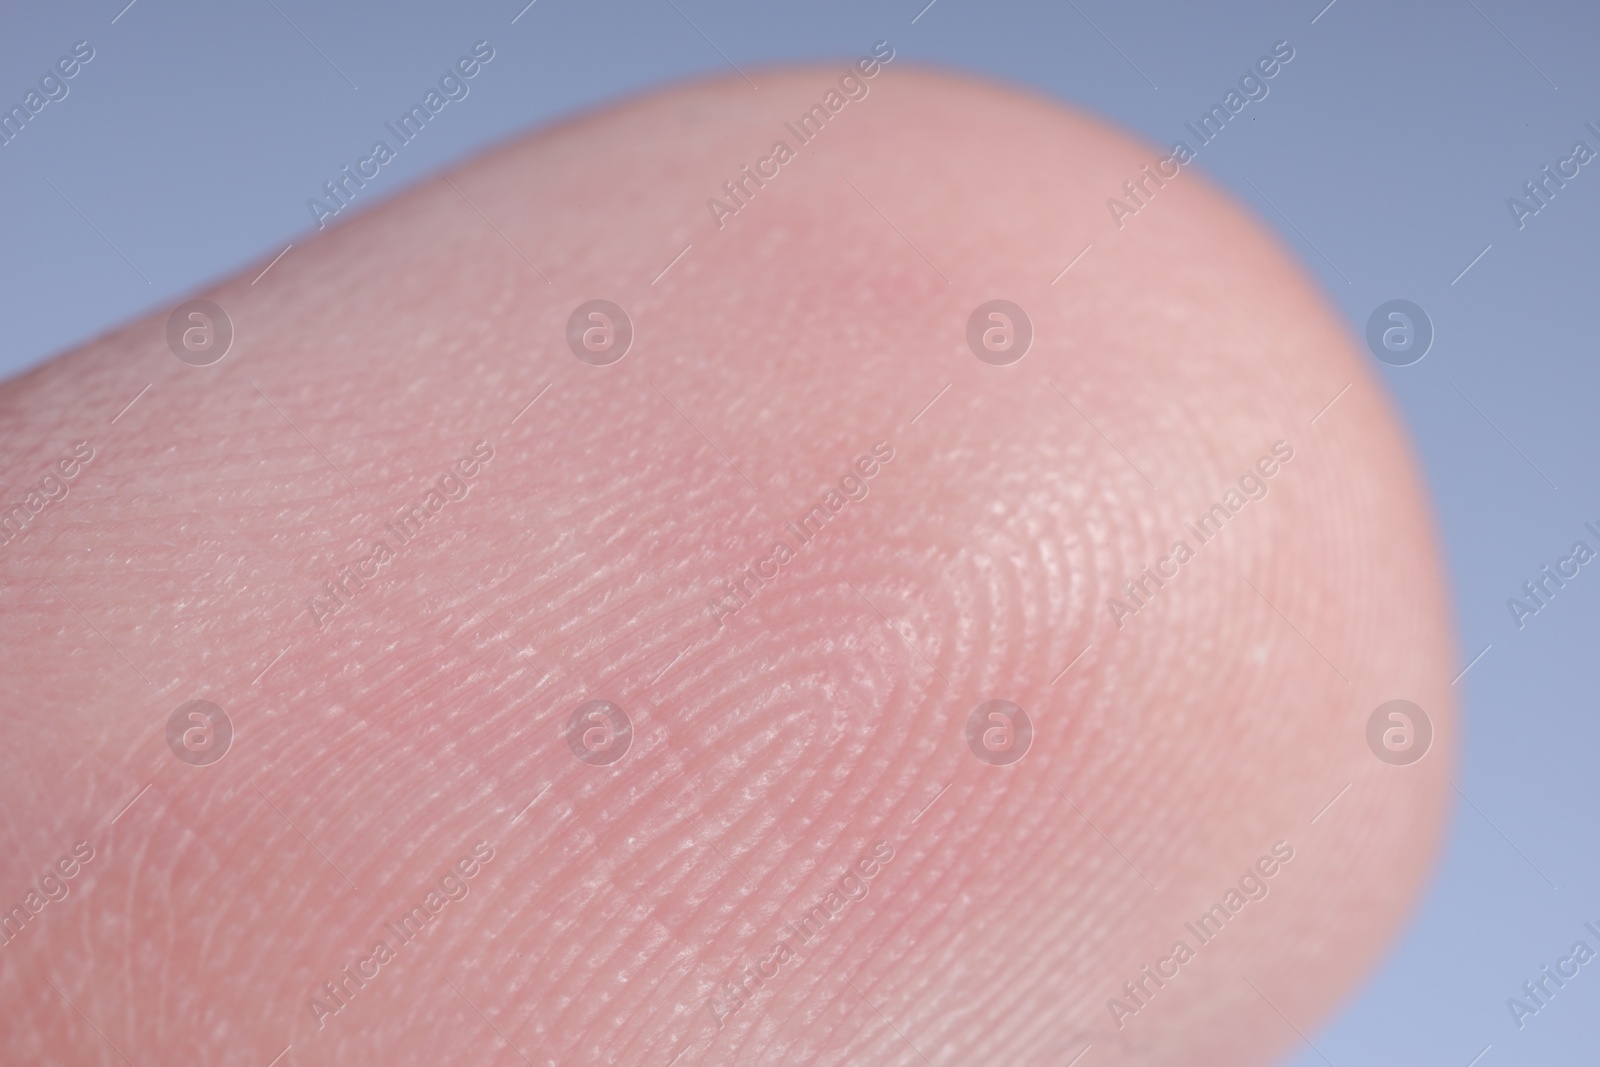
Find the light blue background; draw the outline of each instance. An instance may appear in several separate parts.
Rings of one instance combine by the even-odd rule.
[[[1431,354],[1412,368],[1380,368],[1418,441],[1443,523],[1465,659],[1492,647],[1462,680],[1467,740],[1457,783],[1480,811],[1459,801],[1443,865],[1415,921],[1381,968],[1293,1064],[1464,1066],[1488,1044],[1482,1067],[1592,1062],[1600,1029],[1600,964],[1592,965],[1519,1034],[1504,1001],[1600,918],[1595,639],[1600,633],[1600,568],[1590,568],[1519,633],[1504,601],[1600,518],[1594,405],[1600,163],[1592,164],[1519,233],[1504,203],[1546,163],[1554,164],[1600,115],[1600,9],[1508,0],[1338,1],[1312,24],[1326,0],[1279,3],[1047,3],[939,0],[912,24],[926,0],[788,1],[670,0],[540,0],[512,24],[525,1],[330,5],[306,0],[139,0],[113,24],[125,0],[11,6],[0,35],[0,100],[10,106],[75,40],[90,39],[98,56],[0,157],[4,243],[0,258],[0,373],[19,370],[304,238],[307,197],[475,39],[489,38],[499,54],[461,103],[382,171],[379,193],[390,193],[461,156],[554,117],[673,79],[740,65],[849,56],[886,37],[906,59],[957,66],[1034,87],[1090,107],[1165,145],[1277,40],[1289,38],[1298,55],[1259,103],[1203,152],[1199,165],[1249,203],[1298,250],[1359,334],[1376,304],[1404,296],[1428,309],[1438,330]],[[1458,283],[1451,282],[1487,244],[1493,247]]]

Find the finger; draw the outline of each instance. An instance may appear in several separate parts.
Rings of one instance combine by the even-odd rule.
[[[1430,520],[1406,442],[1336,319],[1272,239],[1190,168],[1142,190],[1132,218],[1106,207],[1160,153],[1052,104],[977,83],[883,66],[834,110],[840,71],[807,70],[667,91],[511,146],[307,243],[254,286],[242,276],[210,293],[236,334],[220,362],[175,359],[165,314],[148,318],[5,387],[7,451],[30,479],[85,442],[92,452],[4,546],[6,658],[19,692],[3,749],[8,901],[80,840],[92,849],[61,896],[15,920],[3,953],[8,1060],[283,1063],[1065,1063],[1089,1045],[1095,1063],[1263,1063],[1312,1030],[1383,948],[1432,861],[1450,747],[1449,642]],[[1434,748],[1409,766],[1383,761],[1366,741],[1372,710],[1395,698],[1426,709]],[[1034,338],[1016,362],[1017,311],[973,313],[998,298],[1022,310]]]

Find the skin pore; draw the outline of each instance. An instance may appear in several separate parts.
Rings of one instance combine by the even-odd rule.
[[[0,951],[0,1061],[109,1063],[346,1064],[959,1064],[1125,1064],[1267,1064],[1317,1028],[1380,957],[1432,866],[1453,750],[1452,640],[1431,517],[1408,444],[1344,327],[1276,239],[1190,167],[1116,229],[1104,203],[1162,152],[1051,101],[901,63],[884,67],[802,147],[784,126],[825,98],[841,70],[810,68],[672,88],[517,142],[329,228],[250,286],[257,268],[200,295],[226,310],[236,335],[226,358],[200,368],[173,358],[162,310],[0,387],[8,508],[54,472],[63,486],[0,551],[8,706],[0,749],[0,906],[29,912]],[[1376,759],[1365,737],[1372,709],[1399,698],[1427,709],[1433,749],[1408,767]],[[994,366],[967,344],[972,310],[999,298],[1025,309],[1034,337],[1022,360]],[[567,344],[568,317],[591,299],[623,307],[635,334],[619,362],[581,360]],[[1033,736],[1015,763],[981,759],[968,736],[974,708],[999,699],[1025,709]],[[222,708],[234,735],[213,764],[175,759],[168,720],[194,699]],[[795,153],[730,216],[706,204],[781,139]]]

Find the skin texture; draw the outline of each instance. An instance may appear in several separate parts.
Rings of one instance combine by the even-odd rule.
[[[204,295],[227,310],[238,337],[221,363],[191,368],[167,351],[165,310],[56,360],[0,390],[8,505],[83,440],[95,456],[0,554],[7,709],[0,748],[0,896],[7,908],[79,840],[95,855],[0,952],[0,1059],[7,1063],[131,1064],[305,1064],[1067,1064],[1218,1064],[1266,1064],[1314,1031],[1385,949],[1433,863],[1453,747],[1452,642],[1430,517],[1408,445],[1347,332],[1274,237],[1190,167],[1117,228],[1105,200],[1164,153],[1050,101],[907,66],[890,64],[720,229],[705,201],[837,83],[842,67],[775,72],[665,91],[513,144],[302,243],[253,287],[252,270]],[[481,440],[494,456],[336,611],[323,589]],[[565,345],[567,315],[593,297],[626,307],[638,335],[620,363],[591,367]],[[991,367],[966,346],[967,316],[994,297],[1026,308],[1037,336],[1021,362]],[[1436,736],[1421,762],[1391,767],[1367,748],[1367,716],[1394,697],[1426,708]],[[236,734],[222,761],[195,767],[175,759],[165,732],[175,707],[203,697],[226,709]],[[968,715],[992,698],[1023,706],[1035,733],[1020,762],[990,766],[968,746]],[[609,766],[576,759],[565,732],[574,707],[612,700],[632,718],[631,748]],[[1293,854],[1208,945],[1186,929],[1278,843]],[[1293,454],[1206,544],[1185,529],[1280,442]],[[879,443],[893,454],[810,542],[786,530]],[[409,943],[388,930],[480,841],[493,853]],[[1195,553],[1139,612],[1117,619],[1107,603],[1184,539]],[[398,948],[342,1008],[321,989],[383,940]],[[796,552],[734,612],[725,586],[783,539]],[[1183,939],[1196,954],[1142,1004],[1122,992]],[[864,896],[828,895],[876,847]],[[736,1012],[723,984],[777,966]],[[820,903],[827,919],[808,943],[789,925]]]

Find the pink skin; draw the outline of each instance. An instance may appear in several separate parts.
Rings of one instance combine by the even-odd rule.
[[[1273,237],[1189,168],[1117,229],[1105,201],[1162,154],[1050,101],[910,68],[901,61],[718,227],[704,202],[838,81],[839,70],[810,69],[668,90],[507,147],[297,246],[254,287],[252,270],[210,292],[238,330],[227,358],[199,369],[172,358],[157,313],[0,389],[11,503],[83,440],[95,455],[0,553],[8,708],[0,744],[0,906],[9,907],[78,840],[95,852],[0,952],[0,1061],[159,1064],[291,1064],[915,1064],[1063,1065],[1091,1042],[1084,1064],[1264,1064],[1315,1029],[1384,950],[1434,859],[1453,745],[1451,636],[1430,516],[1408,447],[1350,336]],[[1125,994],[1214,905],[1280,840],[1293,852],[1213,940],[1148,997]],[[973,307],[1000,296],[1026,308],[1037,335],[1024,360],[1001,368],[976,360],[963,335]],[[1437,734],[1426,759],[1400,768],[1374,758],[1363,733],[1372,709],[1399,696],[1425,707]],[[567,315],[596,296],[626,307],[638,334],[620,363],[591,367],[566,349]],[[224,707],[237,733],[224,760],[194,767],[173,758],[165,732],[174,707],[200,697]],[[968,714],[991,698],[1025,707],[1035,732],[1025,758],[992,767],[967,747]],[[632,717],[631,749],[608,766],[579,761],[565,735],[574,707],[612,700]],[[375,540],[480,440],[494,455],[379,566]],[[1207,544],[1185,530],[1281,440],[1293,453]],[[894,452],[808,543],[785,530],[880,441]],[[411,942],[388,930],[482,840],[492,855]],[[1195,551],[1137,613],[1115,620],[1107,603],[1184,538]],[[381,938],[399,948],[337,1011],[322,985],[359,968]],[[750,564],[768,575],[735,613],[708,606]],[[724,986],[748,966],[768,976],[736,1009]],[[368,578],[335,601],[321,585],[360,560]],[[827,921],[808,942],[789,925],[820,903]],[[795,558],[761,565],[782,538]]]

